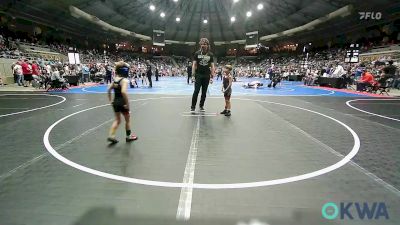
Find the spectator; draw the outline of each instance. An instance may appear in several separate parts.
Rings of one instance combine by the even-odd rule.
[[[22,86],[23,84],[23,74],[22,65],[21,67],[22,62],[20,61],[19,61],[14,65],[13,69],[13,73],[16,74],[17,78],[17,82],[18,86]]]
[[[388,63],[390,64],[383,69],[384,75],[386,79],[390,78],[394,78],[395,74],[396,74],[396,70],[397,68],[393,65],[393,61],[391,59]]]
[[[346,74],[346,72],[342,66],[341,64],[340,66],[340,62],[337,62],[336,67],[332,74],[332,77],[337,77],[335,78],[341,77]]]
[[[36,61],[33,61],[32,64],[32,75],[35,76],[37,76],[33,78],[37,79],[41,74],[40,68]]]
[[[376,82],[374,79],[373,75],[369,72],[370,68],[367,68],[362,75],[361,79],[357,82],[357,91],[365,91],[367,86],[370,86],[375,84]]]
[[[81,83],[84,84],[84,83],[89,81],[89,76],[90,72],[89,67],[85,64],[83,65],[82,66],[82,72]]]
[[[146,63],[146,75],[149,82],[149,87],[152,88],[152,66],[149,60],[147,60]]]
[[[110,64],[106,64],[105,67],[105,76],[106,74],[105,78],[106,82],[104,83],[108,84],[112,82],[112,72],[113,74],[112,67],[111,68]]]
[[[25,59],[21,66],[22,66],[22,69],[24,81],[24,87],[27,87],[32,84],[31,83],[33,79],[32,74],[32,67],[29,62],[28,59]]]
[[[189,84],[189,80],[193,80],[191,79],[192,77],[192,62],[190,62],[187,67],[187,84]],[[193,84],[193,81],[192,82]]]

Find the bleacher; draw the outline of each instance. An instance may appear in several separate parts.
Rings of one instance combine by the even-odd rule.
[[[385,45],[377,46],[373,47],[366,52],[367,53],[382,52],[395,51],[397,51],[395,50],[400,51],[400,44],[395,44],[391,45]]]
[[[49,61],[63,61],[67,59],[67,56],[66,56],[62,54],[51,50],[48,46],[44,46],[36,44],[20,42],[17,45],[20,50],[23,54],[23,56],[31,60],[33,60],[37,58],[41,58],[46,60]]]
[[[21,50],[29,52],[32,51],[48,52],[52,52],[52,51],[48,46],[36,45],[38,44],[24,43],[20,42],[19,44],[18,42],[18,46]]]

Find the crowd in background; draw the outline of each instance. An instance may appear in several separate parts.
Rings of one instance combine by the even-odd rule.
[[[379,80],[379,77],[386,74],[384,68],[387,67],[391,59],[385,59],[367,64],[355,63],[344,63],[343,58],[344,52],[340,49],[309,54],[306,60],[304,55],[283,56],[275,55],[269,58],[257,59],[241,58],[235,59],[223,58],[216,63],[217,73],[221,71],[223,65],[228,64],[234,65],[233,75],[235,79],[243,77],[256,77],[268,79],[275,75],[279,75],[283,79],[288,79],[289,76],[297,75],[302,76],[306,85],[315,85],[319,77],[337,77],[350,78],[353,80],[359,80],[364,72],[369,72],[374,76],[374,80]],[[86,53],[82,52],[82,58],[88,58],[87,63],[77,64],[72,64],[59,62],[49,61],[39,58],[34,60],[22,59],[15,63],[12,68],[16,84],[23,86],[32,86],[30,74],[35,78],[42,76],[45,77],[51,77],[54,72],[59,73],[60,77],[69,76],[80,76],[80,83],[93,82],[109,82],[114,73],[112,67],[115,60],[123,59],[131,65],[131,76],[139,80],[144,85],[148,84],[147,77],[149,65],[150,65],[152,75],[161,77],[166,76],[186,76],[190,60],[189,58],[181,57],[174,59],[168,57],[148,59],[139,57],[123,57],[112,55],[107,58],[102,58],[95,54]],[[399,88],[399,80],[398,69],[390,74],[393,81],[393,86]],[[19,65],[23,68],[21,74],[19,67],[14,65]]]
[[[56,60],[43,57],[31,57],[19,48],[20,43],[28,43],[27,41],[0,35],[0,57],[18,59],[17,63],[13,64],[12,68],[15,83],[21,86],[30,86],[36,78],[44,77],[49,80],[56,77],[79,76],[80,83],[93,82],[110,82],[113,75],[112,64],[122,59],[131,65],[131,77],[136,78],[135,83],[140,80],[143,85],[147,84],[149,69],[151,74],[158,77],[169,76],[186,76],[191,59],[183,56],[157,57],[150,57],[146,55],[132,54],[123,51],[116,53],[95,49],[73,49],[80,57],[80,64],[70,64],[63,60]],[[385,74],[385,70],[392,58],[383,58],[373,62],[363,63],[344,63],[345,49],[336,48],[334,49],[318,50],[314,52],[285,54],[277,53],[271,54],[261,57],[229,57],[217,59],[217,73],[222,70],[223,65],[230,64],[234,66],[233,75],[236,79],[242,77],[256,77],[269,79],[278,74],[283,80],[294,75],[302,76],[306,85],[315,85],[319,77],[342,77],[346,79],[360,80],[363,73],[370,72],[376,81]],[[31,46],[38,46],[66,56],[72,49],[64,44],[53,44],[44,45],[29,43]],[[393,87],[400,88],[398,69],[391,75]],[[396,61],[393,66],[398,66]]]

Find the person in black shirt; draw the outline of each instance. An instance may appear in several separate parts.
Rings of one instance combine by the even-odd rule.
[[[146,70],[146,75],[148,79],[149,83],[149,86],[151,89],[152,85],[152,77],[151,79],[152,74],[151,65],[149,60],[146,61],[147,72]]]
[[[95,80],[95,75],[97,72],[98,71],[96,66],[94,63],[90,69],[90,79],[93,83]]]
[[[187,84],[189,84],[189,80],[191,79],[192,75],[192,63],[189,63],[187,67]]]
[[[389,65],[382,69],[383,73],[379,78],[378,80],[377,80],[381,87],[382,86],[386,86],[388,78],[395,78],[396,68],[397,67],[393,66],[393,62],[391,59],[389,62]]]
[[[393,62],[391,59],[389,62],[389,65],[383,69],[385,78],[387,79],[389,78],[393,78],[395,76],[396,72],[396,68],[393,64]]]
[[[213,62],[214,60],[213,55],[210,51],[210,46],[209,42],[207,38],[201,38],[199,43],[200,45],[200,50],[195,53],[192,66],[192,80],[194,80],[195,84],[194,92],[192,97],[191,112],[194,113],[197,102],[197,100],[200,89],[202,90],[200,104],[200,111],[204,112],[204,106],[208,85],[213,82],[213,78],[215,71],[215,67]]]
[[[159,81],[159,71],[157,66],[155,72],[156,81]]]
[[[107,84],[111,83],[112,77],[112,69],[110,65],[108,63],[105,68],[106,70],[106,84]]]
[[[222,81],[222,70],[223,69],[219,68],[217,74],[217,81],[218,81],[220,77]]]

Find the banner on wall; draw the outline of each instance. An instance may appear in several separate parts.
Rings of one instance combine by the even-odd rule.
[[[400,50],[393,50],[395,51],[380,52],[372,53],[368,53],[360,54],[359,59],[360,62],[365,62],[382,61],[388,61],[388,60],[396,58],[397,57],[395,56],[400,54]]]

